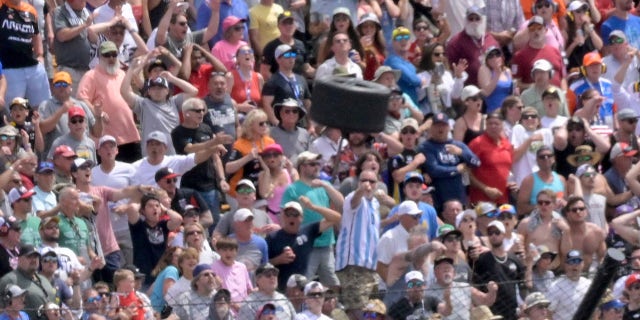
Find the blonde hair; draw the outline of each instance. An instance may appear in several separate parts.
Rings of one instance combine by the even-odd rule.
[[[180,273],[180,274],[184,274],[184,270],[182,270],[181,265],[184,261],[191,258],[196,258],[194,259],[199,260],[199,252],[194,248],[188,247],[190,248],[184,248],[182,253],[178,259],[178,269]]]
[[[134,275],[133,271],[126,269],[119,269],[115,271],[113,278],[113,283],[116,288],[118,287],[118,283],[130,277],[131,279],[135,279],[135,275]]]
[[[251,128],[255,123],[263,121],[267,121],[268,118],[266,113],[260,109],[254,109],[247,114],[243,123],[242,124],[242,129],[241,138],[249,140],[253,140],[261,137],[254,137],[254,135]],[[269,134],[268,127],[265,135]]]

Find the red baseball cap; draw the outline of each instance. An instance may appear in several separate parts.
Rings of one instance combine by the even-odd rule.
[[[54,156],[62,156],[66,158],[71,157],[77,157],[77,156],[73,149],[70,147],[66,145],[61,145],[57,147],[54,152]]]
[[[69,108],[68,115],[69,119],[73,118],[74,117],[81,117],[85,118],[86,116],[86,114],[83,108],[79,106],[73,106]]]

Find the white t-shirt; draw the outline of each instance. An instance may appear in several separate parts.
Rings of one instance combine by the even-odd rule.
[[[407,241],[409,237],[409,234],[405,228],[399,223],[397,226],[390,230],[384,233],[380,239],[377,247],[378,261],[388,265],[392,260],[393,256],[399,253],[408,251],[408,245]]]
[[[156,185],[155,178],[155,173],[160,169],[164,167],[169,167],[176,173],[183,174],[195,167],[195,154],[193,153],[186,155],[173,155],[165,156],[159,165],[151,165],[146,157],[133,163],[136,172],[132,180],[132,185],[137,185],[141,184],[148,185]],[[179,188],[180,184],[180,177],[178,177],[177,187]]]
[[[539,148],[543,146],[553,147],[553,135],[551,130],[547,128],[543,128],[533,131],[528,131],[521,125],[519,124],[513,127],[511,142],[514,148],[515,149],[522,145],[527,139],[535,133],[541,133],[544,140],[532,142],[527,151],[518,161],[513,163],[512,170],[517,185],[520,186],[525,177],[526,177],[530,174],[539,170],[536,160],[536,153]]]
[[[136,171],[135,167],[128,163],[116,161],[113,169],[109,172],[104,172],[100,166],[92,167],[92,185],[97,186],[104,186],[116,189],[121,189],[132,185],[132,179]]]
[[[556,127],[562,127],[567,122],[568,118],[563,116],[557,116],[554,118],[543,116],[541,119],[541,124],[543,128],[547,128],[552,129]]]

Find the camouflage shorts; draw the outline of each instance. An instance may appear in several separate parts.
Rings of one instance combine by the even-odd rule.
[[[335,273],[341,282],[341,302],[344,306],[346,310],[362,309],[366,304],[372,294],[377,292],[378,283],[377,274],[376,272],[362,267],[351,265]]]

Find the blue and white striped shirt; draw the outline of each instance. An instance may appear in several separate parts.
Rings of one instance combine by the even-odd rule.
[[[376,198],[369,199],[363,198],[359,206],[353,210],[351,207],[351,200],[356,192],[351,192],[344,200],[343,210],[340,233],[336,245],[336,272],[350,265],[363,267],[371,270],[375,270],[377,262],[377,256],[376,249],[379,239],[380,217],[379,209],[380,205]]]

